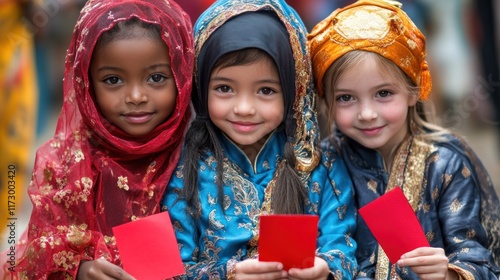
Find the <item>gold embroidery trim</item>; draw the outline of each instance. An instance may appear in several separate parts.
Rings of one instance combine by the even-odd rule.
[[[459,278],[459,280],[473,280],[475,279],[471,272],[468,271],[461,268],[457,266],[452,264],[448,264],[448,270],[452,270],[456,272],[458,274]]]
[[[433,145],[426,143],[416,137],[408,136],[401,144],[394,159],[390,176],[386,192],[398,187],[402,189],[412,208],[415,211],[422,207],[422,203],[421,199],[424,190],[423,186],[426,167],[426,160],[436,149]],[[396,271],[391,267],[387,256],[379,245],[376,271],[377,279],[387,279],[391,275],[391,279],[397,275]]]

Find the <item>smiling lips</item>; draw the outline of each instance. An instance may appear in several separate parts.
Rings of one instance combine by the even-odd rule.
[[[383,128],[383,126],[380,126],[378,127],[369,128],[361,129],[359,130],[364,134],[368,136],[373,136],[379,134],[379,133]]]
[[[258,124],[256,123],[249,122],[245,122],[233,121],[235,122],[231,122],[235,130],[243,133],[247,133],[252,131],[256,128]]]
[[[153,113],[147,112],[133,112],[131,113],[123,114],[123,116],[127,122],[134,124],[142,124],[147,122],[153,117]]]

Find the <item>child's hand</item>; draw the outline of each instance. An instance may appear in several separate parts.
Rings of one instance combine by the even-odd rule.
[[[400,267],[408,267],[422,279],[426,279],[430,280],[435,279],[458,279],[457,275],[455,272],[447,270],[449,261],[442,248],[422,247],[404,254],[396,264]]]
[[[330,272],[327,262],[323,259],[315,256],[314,266],[310,268],[301,269],[293,268],[288,271],[289,276],[288,279],[295,280],[308,279],[312,279],[322,280],[327,279]]]
[[[136,279],[134,278],[120,267],[113,264],[103,259],[96,260],[90,261],[85,261],[81,262],[78,272],[77,277],[78,280],[107,279],[132,280]]]
[[[235,278],[236,280],[255,279],[286,279],[287,273],[283,269],[283,265],[278,262],[260,262],[256,259],[248,259],[241,262],[237,263],[235,269],[236,269]]]

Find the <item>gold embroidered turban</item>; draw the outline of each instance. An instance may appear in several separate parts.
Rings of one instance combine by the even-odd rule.
[[[316,25],[308,36],[308,41],[312,59],[314,76],[319,94],[323,97],[323,78],[325,73],[334,61],[349,51],[358,50],[374,52],[392,61],[410,77],[414,83],[420,87],[420,100],[426,100],[429,95],[432,85],[427,63],[425,59],[426,55],[425,44],[425,37],[401,8],[401,2],[385,0],[360,0],[353,4],[337,10]]]

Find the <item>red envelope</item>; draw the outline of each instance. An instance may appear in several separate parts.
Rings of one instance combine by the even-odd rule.
[[[401,189],[398,187],[388,192],[377,199],[360,208],[359,212],[374,236],[388,257],[391,263],[396,263],[403,254],[420,247],[429,247],[429,244],[416,215]]]
[[[185,273],[177,242],[168,212],[164,212],[146,217],[139,220],[113,227],[113,231],[125,271],[139,280],[150,280],[170,278]]]
[[[273,261],[280,262],[284,265],[284,270],[288,270],[291,268],[308,268],[314,266],[314,262],[318,231],[318,216],[314,215],[266,215],[260,217],[260,227],[258,251],[259,255],[259,261]]]

